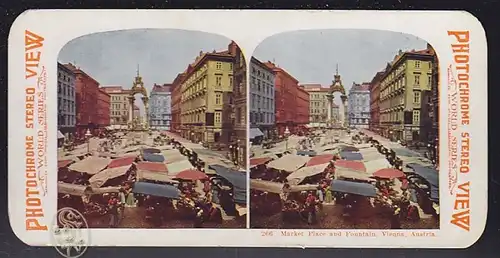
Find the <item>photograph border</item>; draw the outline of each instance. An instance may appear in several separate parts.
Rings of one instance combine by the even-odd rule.
[[[177,10],[173,11],[153,10],[32,10],[23,13],[14,21],[9,37],[9,57],[8,61],[9,77],[8,104],[14,105],[25,102],[24,87],[34,82],[25,79],[25,30],[33,31],[45,38],[40,65],[48,70],[47,85],[55,84],[56,80],[49,74],[57,70],[56,63],[59,50],[71,39],[90,33],[129,28],[168,28],[198,30],[225,36],[235,41],[245,53],[247,68],[254,49],[266,37],[285,31],[309,29],[336,29],[340,28],[357,29],[368,29],[372,27],[411,34],[424,39],[436,49],[440,64],[440,82],[445,82],[446,67],[453,63],[451,49],[452,39],[446,34],[447,30],[471,30],[470,43],[471,67],[470,72],[475,91],[471,96],[471,113],[475,118],[468,131],[474,134],[475,141],[471,141],[471,157],[474,174],[459,174],[459,182],[474,181],[471,185],[471,230],[467,232],[449,225],[454,200],[448,194],[442,199],[441,228],[437,238],[393,239],[387,244],[387,238],[375,239],[364,238],[361,245],[354,242],[352,238],[335,239],[333,246],[331,239],[262,237],[262,230],[242,229],[238,238],[232,237],[236,232],[219,229],[189,230],[170,229],[175,230],[176,238],[150,238],[151,230],[134,230],[135,239],[149,239],[139,244],[131,239],[110,238],[106,230],[91,230],[93,245],[104,246],[121,246],[130,245],[153,246],[201,246],[240,246],[325,247],[417,247],[423,248],[442,247],[468,247],[478,239],[484,230],[487,211],[487,157],[481,154],[487,153],[487,64],[486,36],[483,27],[475,17],[464,11],[284,11],[207,11]],[[24,160],[18,155],[24,152],[25,135],[34,133],[26,128],[23,133],[9,134],[9,175],[8,179],[9,199],[9,219],[14,232],[24,243],[40,246],[50,244],[48,231],[25,232],[25,207],[17,200],[24,195],[24,173],[17,173],[26,169]],[[20,132],[18,128],[22,128],[24,114],[19,116],[19,110],[11,109],[8,122],[10,131]],[[56,139],[55,121],[56,107],[47,105],[48,123],[47,139]],[[449,160],[443,149],[449,144],[444,129],[448,127],[440,124],[440,161]],[[236,30],[226,20],[237,20],[246,26],[262,28],[250,34],[243,30]],[[60,20],[81,20],[71,30],[59,29]],[[48,223],[52,219],[48,210],[55,210],[55,205],[45,198],[44,207],[47,215],[44,222]],[[56,165],[55,158],[49,157],[46,169],[53,172]],[[55,185],[48,181],[48,199],[55,195]],[[440,91],[440,103],[446,103],[447,97],[444,91]],[[440,120],[449,114],[440,104]],[[56,153],[55,146],[48,144],[46,148],[47,153]],[[47,96],[56,96],[56,89],[47,88]],[[441,161],[440,171],[449,171],[446,163]],[[441,187],[447,185],[447,178],[440,176]],[[415,24],[410,21],[423,16],[422,22]],[[124,234],[125,230],[113,230],[112,234]],[[445,188],[441,188],[440,194],[447,192]],[[450,238],[445,235],[454,235],[458,238]],[[425,31],[429,26],[434,29]]]

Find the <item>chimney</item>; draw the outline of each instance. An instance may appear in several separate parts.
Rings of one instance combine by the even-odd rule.
[[[228,50],[230,54],[234,56],[235,54],[236,56],[237,48],[238,48],[237,44],[233,41],[232,40],[228,46]]]

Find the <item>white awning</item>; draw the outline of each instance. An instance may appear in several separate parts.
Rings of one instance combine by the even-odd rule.
[[[265,135],[262,132],[259,128],[250,128],[249,134],[249,138],[252,139],[256,138],[257,137]]]
[[[310,159],[311,158],[306,156],[302,156],[291,154],[287,154],[289,155],[285,155],[278,159],[274,160],[267,164],[267,167],[272,168],[279,170],[283,170],[291,173],[291,172],[295,171],[306,164]]]
[[[302,182],[305,178],[316,175],[323,172],[328,167],[329,163],[324,163],[326,164],[321,164],[313,166],[305,167],[302,168],[290,174],[287,178],[288,182],[290,182],[290,184],[296,185]]]
[[[168,164],[166,164],[169,177],[170,176],[174,176],[183,171],[188,170],[194,168],[190,162],[189,160],[182,160],[180,161]]]
[[[66,137],[62,134],[62,132],[58,130],[57,135],[57,139],[62,139]]]

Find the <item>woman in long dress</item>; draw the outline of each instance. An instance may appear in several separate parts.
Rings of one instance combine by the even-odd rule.
[[[130,188],[126,190],[126,206],[129,207],[136,207],[136,200],[131,188]]]
[[[328,185],[325,189],[325,203],[332,203],[333,199],[332,190],[331,192],[331,187],[329,186]]]

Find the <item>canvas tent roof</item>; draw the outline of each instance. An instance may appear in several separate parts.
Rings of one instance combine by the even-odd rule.
[[[363,172],[345,168],[338,167],[340,168],[336,168],[335,173],[335,178],[340,179],[354,179],[366,181],[370,182],[371,181],[375,181],[374,179],[369,176],[371,175],[364,172]]]
[[[310,157],[296,155],[292,154],[287,154],[289,155],[285,155],[278,159],[272,161],[267,164],[267,167],[285,171],[287,172],[291,172],[295,171],[306,164],[310,159]]]
[[[290,184],[298,184],[304,180],[305,178],[316,175],[323,172],[329,164],[327,163],[317,165],[313,166],[303,167],[300,169],[293,172],[289,175],[287,177],[288,182],[290,182]]]
[[[151,195],[156,196],[169,198],[174,199],[178,199],[180,195],[180,193],[179,189],[175,187],[170,185],[166,185],[156,184],[144,182],[136,182],[135,184],[134,182],[133,192],[135,193]]]
[[[249,139],[253,139],[257,137],[262,136],[264,135],[260,129],[258,128],[250,128],[249,135]]]
[[[58,182],[58,193],[61,194],[67,194],[79,196],[82,196],[86,194],[91,192],[91,188],[88,186],[72,184],[62,182]]]
[[[69,166],[69,169],[77,172],[86,173],[92,175],[96,174],[100,171],[107,167],[107,166],[110,162],[110,159],[106,158],[98,157],[94,156],[90,156],[80,161],[76,162]]]
[[[165,172],[158,172],[143,170],[138,170],[137,173],[137,179],[140,181],[146,180],[163,182],[170,183],[175,183],[173,184],[179,183],[179,181],[173,180],[171,176],[170,176]]]
[[[283,183],[268,181],[266,180],[250,179],[250,189],[255,190],[264,191],[262,192],[276,193],[278,194],[282,192],[284,184]]]
[[[246,204],[246,200],[247,178],[245,172],[238,171],[219,165],[212,165],[211,168],[215,170],[218,175],[224,178],[228,181],[233,185],[234,193],[234,198],[235,202],[239,203]]]
[[[167,164],[168,175],[173,176],[177,175],[178,173],[182,171],[187,170],[194,168],[189,160],[183,160],[173,163]]]
[[[365,183],[360,183],[341,180],[333,180],[331,185],[332,191],[340,192],[358,195],[369,197],[375,197],[376,195],[376,189],[373,185]]]
[[[127,165],[129,166],[125,166],[110,168],[106,169],[92,176],[89,180],[89,182],[92,188],[98,188],[105,184],[108,180],[119,177],[120,176],[125,175],[127,172],[131,167],[131,165]]]
[[[391,166],[389,162],[388,162],[386,158],[381,158],[381,159],[366,161],[367,162],[363,162],[366,168],[367,172],[372,173],[380,169],[386,168],[390,168]]]
[[[96,194],[113,193],[118,193],[121,187],[117,186],[110,186],[108,187],[92,188],[92,194]]]

